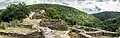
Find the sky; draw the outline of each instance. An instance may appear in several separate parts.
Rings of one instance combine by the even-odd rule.
[[[88,1],[89,0],[85,1],[79,2],[80,0],[79,1],[75,0],[0,0],[0,9],[3,9],[7,7],[7,5],[12,4],[16,4],[22,2],[24,2],[28,5],[34,4],[45,3],[59,4],[63,4],[64,2],[64,6],[65,5],[76,8],[83,11],[89,13],[87,14],[91,14],[103,11],[120,11],[120,2],[117,1],[117,2],[111,0],[109,1],[104,1],[102,2],[94,0]]]

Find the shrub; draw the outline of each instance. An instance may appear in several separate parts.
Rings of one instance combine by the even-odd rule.
[[[10,23],[15,24],[20,24],[21,22],[21,21],[16,19],[11,21],[10,22]]]
[[[0,25],[0,29],[4,29],[5,31],[5,26],[1,24]]]

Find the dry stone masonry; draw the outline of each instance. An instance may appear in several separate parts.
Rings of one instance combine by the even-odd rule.
[[[42,10],[39,14],[34,12],[31,13],[28,17],[29,18],[24,19],[23,23],[18,24],[4,23],[6,22],[1,23],[7,27],[20,28],[22,28],[20,29],[24,28],[31,29],[31,31],[27,31],[26,30],[27,29],[22,29],[25,30],[25,31],[25,32],[14,31],[10,31],[0,30],[0,35],[9,36],[9,37],[24,38],[95,38],[99,37],[100,38],[104,38],[101,36],[110,36],[110,38],[113,34],[114,35],[118,36],[118,33],[114,32],[111,32],[95,28],[86,27],[84,26],[72,25],[72,27],[69,27],[63,20],[57,19],[48,19],[44,18],[43,14],[41,17],[41,13],[44,13],[46,11]]]

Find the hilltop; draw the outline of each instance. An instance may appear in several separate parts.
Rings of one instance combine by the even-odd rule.
[[[76,23],[78,25],[85,25],[87,23],[95,23],[99,21],[100,21],[100,20],[91,15],[88,14],[84,12],[71,7],[64,6],[55,4],[35,4],[31,5],[28,5],[28,8],[33,11],[38,10],[45,10],[47,14],[46,14],[49,18],[56,19],[61,19],[68,22],[68,24],[72,24]]]

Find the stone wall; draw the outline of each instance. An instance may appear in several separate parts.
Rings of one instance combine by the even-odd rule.
[[[63,31],[68,30],[68,26],[64,21],[56,19],[42,19],[41,23],[40,21],[40,26],[45,27],[47,27],[53,30],[62,30]]]
[[[103,36],[103,32],[95,31],[97,32],[87,32],[86,34],[93,36]]]
[[[27,25],[20,23],[22,24],[13,24],[5,22],[0,23],[6,27],[21,27],[28,28],[32,28],[32,25]]]
[[[23,24],[15,26],[18,27],[27,28],[32,29],[32,26],[34,25],[26,25]]]
[[[80,27],[78,26],[79,27],[75,26],[77,27],[69,27],[70,31],[71,29],[72,31],[77,33],[78,35],[79,33],[79,37],[82,38],[88,38],[99,37],[104,36],[117,37],[119,36],[117,32],[112,32],[99,29],[86,27]],[[86,31],[85,29],[89,29],[91,29]],[[81,30],[80,28],[81,28],[82,28]],[[83,29],[84,28],[84,31]]]
[[[0,31],[0,35],[3,35],[12,37],[23,38],[44,38],[44,35],[43,37],[42,32],[38,32],[37,30],[32,31],[29,33],[24,33],[12,32],[8,32],[1,30]]]
[[[84,33],[79,33],[79,38],[92,38],[92,36]]]

